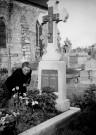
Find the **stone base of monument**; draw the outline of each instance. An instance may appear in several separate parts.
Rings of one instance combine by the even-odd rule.
[[[58,97],[57,102],[57,108],[61,110],[59,111],[67,111],[70,107],[69,99],[68,101],[66,98],[66,63],[63,61],[41,61],[39,62],[38,79],[38,89],[40,90],[43,88],[41,87],[48,86],[53,87]]]
[[[57,103],[56,106],[57,110],[59,110],[63,112],[68,111],[70,108],[70,104],[69,99],[65,99],[67,100],[61,101],[57,100],[56,103]]]
[[[62,127],[66,129],[68,125],[69,122],[70,124],[70,122],[73,118],[78,116],[78,114],[80,111],[80,109],[79,108],[71,107],[69,107],[71,108],[67,111],[63,113],[48,120],[42,123],[27,130],[19,134],[20,135],[53,135],[53,134],[55,135],[56,131],[62,128]]]

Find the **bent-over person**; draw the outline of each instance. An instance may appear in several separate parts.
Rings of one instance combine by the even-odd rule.
[[[22,65],[22,67],[15,70],[12,74],[12,75],[7,78],[5,84],[7,88],[10,93],[10,97],[13,93],[12,90],[13,89],[17,88],[19,93],[20,93],[22,96],[24,92],[25,94],[26,90],[27,92],[26,87],[29,83],[30,84],[32,70],[31,69],[30,63],[28,62],[24,62]]]

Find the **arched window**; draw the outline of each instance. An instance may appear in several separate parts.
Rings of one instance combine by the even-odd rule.
[[[41,57],[43,53],[43,51],[42,40],[40,38],[42,34],[42,26],[40,25],[38,21],[36,23],[36,48],[38,48],[37,51],[38,51],[38,55]]]
[[[1,16],[0,21],[0,48],[6,48],[6,27],[4,21],[4,20]]]

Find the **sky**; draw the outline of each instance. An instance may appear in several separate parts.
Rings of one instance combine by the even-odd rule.
[[[96,43],[96,0],[59,0],[62,2],[59,2],[58,8],[61,9],[63,8],[67,9],[68,13],[69,13],[69,17],[66,23],[62,22],[59,22],[58,26],[62,40],[61,39],[61,44],[63,44],[65,39],[66,39],[67,36],[69,40],[70,40],[72,44],[72,48],[83,47],[83,48],[86,47],[90,46],[95,43]]]

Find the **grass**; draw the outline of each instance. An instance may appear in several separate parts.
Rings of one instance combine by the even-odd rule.
[[[67,69],[66,72],[66,76],[68,76],[68,78],[66,78],[66,84],[67,94],[67,98],[71,100],[73,99],[73,95],[76,94],[77,95],[84,92],[85,89],[89,87],[89,85],[87,84],[82,84],[79,82],[75,82],[74,79],[77,79],[73,77],[78,76],[79,76],[80,72],[79,70],[73,69],[69,68],[71,69]]]

